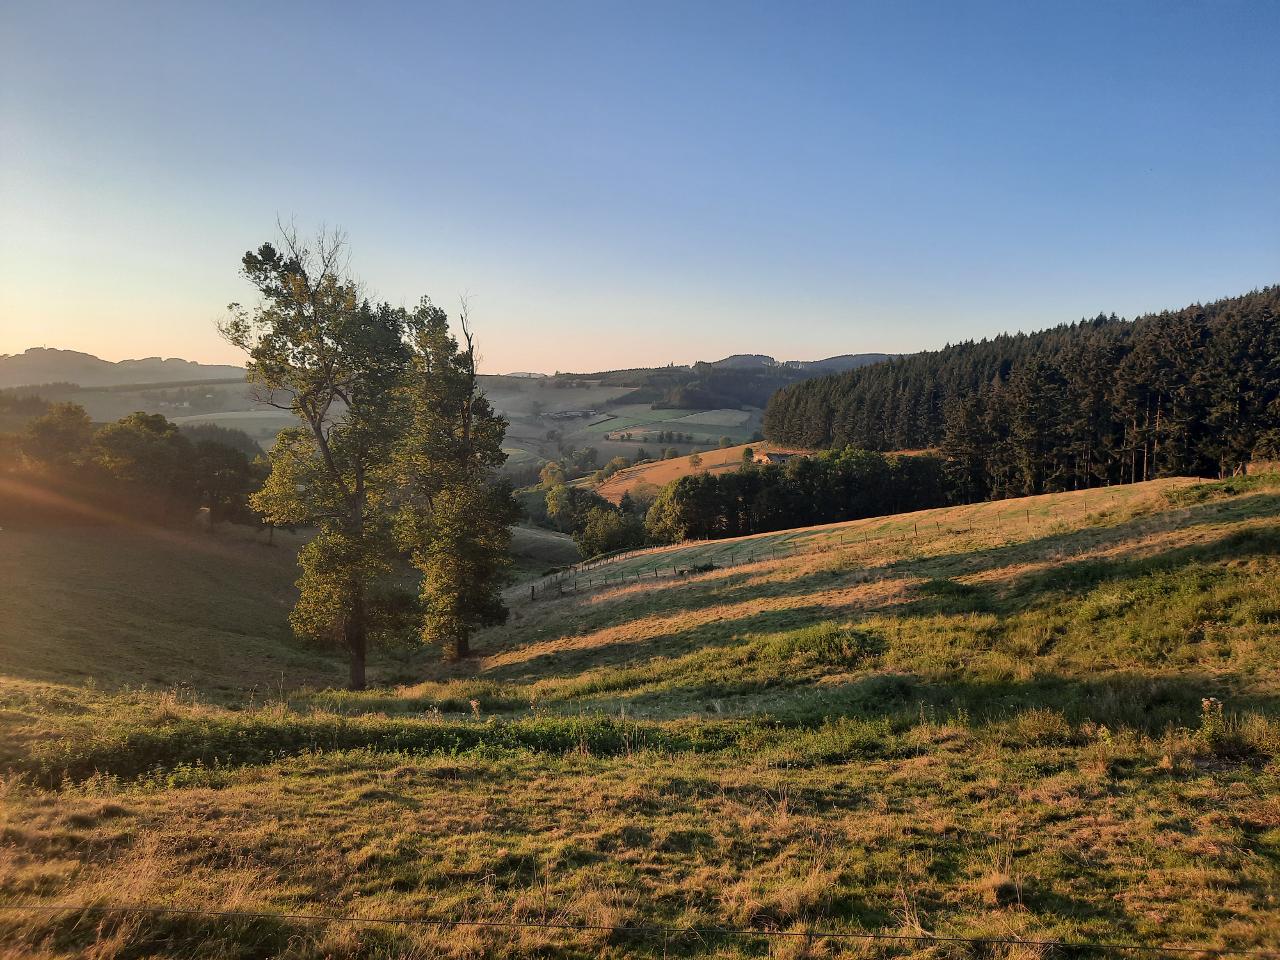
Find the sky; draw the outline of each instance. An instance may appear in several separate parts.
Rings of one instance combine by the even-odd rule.
[[[381,299],[408,305],[427,295],[450,311],[467,294],[486,372],[596,370],[760,353],[793,360],[869,351],[904,352],[1113,312],[1126,316],[1201,302],[1280,282],[1280,87],[1275,58],[1280,2],[1140,2],[624,3],[74,3],[0,3],[0,354],[40,345],[83,350],[112,360],[160,354],[217,363],[243,360],[215,331],[229,301],[253,302],[238,260],[289,220],[305,233],[327,224],[347,232],[353,273]]]

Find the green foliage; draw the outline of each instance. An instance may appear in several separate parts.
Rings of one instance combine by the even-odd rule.
[[[157,414],[134,413],[115,423],[104,426],[95,434],[89,456],[93,470],[109,481],[112,501],[116,507],[136,516],[145,516],[158,521],[190,516],[199,504],[200,491],[196,484],[196,464],[193,459],[191,445],[167,419]]]
[[[235,450],[244,455],[247,461],[251,462],[262,454],[263,450],[253,438],[243,430],[208,422],[182,423],[178,429],[192,444],[198,446],[203,442],[212,443]]]
[[[49,407],[48,411],[29,424],[23,442],[23,450],[30,457],[49,467],[68,467],[82,462],[94,435],[94,428],[88,415],[82,407],[71,403],[58,403]]]
[[[559,530],[572,535],[585,527],[590,511],[599,508],[607,508],[611,505],[594,491],[583,487],[572,487],[561,484],[551,488],[546,495],[546,514]]]
[[[701,473],[683,477],[665,486],[646,515],[646,532],[654,543],[673,543],[688,539],[722,538],[940,506],[948,500],[940,459],[927,456],[891,456],[849,448],[813,457],[797,457],[787,463],[718,474]]]
[[[644,541],[644,525],[640,517],[624,509],[610,506],[596,506],[589,509],[581,528],[574,531],[573,536],[584,558],[642,546]]]
[[[1243,296],[1125,321],[1106,315],[1029,335],[1019,334],[960,344],[785,387],[771,398],[765,414],[765,434],[775,442],[811,447],[859,446],[879,450],[941,447],[964,500],[1007,497],[1132,482],[1167,476],[1224,476],[1238,472],[1251,458],[1267,460],[1280,445],[1280,287],[1272,286]]]
[[[440,647],[451,661],[469,655],[469,638],[476,629],[504,622],[508,613],[499,593],[509,561],[511,530],[521,514],[507,482],[498,480],[495,473],[507,458],[501,446],[507,424],[479,391],[474,349],[464,307],[461,319],[464,347],[450,334],[446,313],[424,299],[410,317],[412,355],[405,392],[410,412],[406,432],[397,446],[394,463],[400,486],[395,522],[398,542],[421,574],[421,636],[424,643]]]
[[[141,725],[122,716],[103,724],[91,734],[46,740],[7,768],[25,774],[48,787],[103,775],[125,779],[146,778],[185,767],[225,768],[274,762],[291,756],[353,750],[398,754],[490,755],[507,750],[562,754],[573,749],[599,756],[612,756],[644,748],[696,750],[723,745],[664,730],[660,727],[601,716],[534,716],[513,721],[491,716],[484,723],[426,718],[297,714],[266,710],[257,712],[180,716],[160,725]]]

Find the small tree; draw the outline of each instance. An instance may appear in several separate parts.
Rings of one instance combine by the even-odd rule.
[[[257,486],[250,459],[243,451],[213,440],[201,440],[195,443],[193,469],[195,490],[202,506],[208,509],[210,523],[215,524],[225,521],[249,521],[253,515],[247,499]]]
[[[689,466],[696,470],[701,467],[703,463],[701,456],[695,452],[689,458]]]
[[[159,521],[171,521],[179,517],[189,520],[199,503],[192,447],[176,426],[161,415],[136,412],[98,429],[90,449],[92,466],[101,479],[105,481],[117,507],[131,514]]]
[[[596,506],[588,511],[582,528],[573,534],[583,558],[642,545],[644,540],[644,525],[642,520],[634,514],[608,506]]]
[[[566,474],[561,464],[554,460],[548,462],[542,467],[539,475],[542,486],[549,489],[558,485],[564,484],[566,480]]]
[[[65,468],[81,462],[94,436],[93,423],[83,407],[72,403],[58,403],[49,408],[48,412],[32,421],[28,426],[22,441],[22,449],[28,456],[46,466],[54,468]]]

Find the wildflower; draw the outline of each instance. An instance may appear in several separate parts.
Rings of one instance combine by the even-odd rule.
[[[480,715],[480,701],[477,699],[471,699],[469,702],[474,716],[478,718]]]

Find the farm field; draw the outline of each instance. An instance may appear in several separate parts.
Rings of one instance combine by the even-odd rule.
[[[504,445],[511,467],[537,466],[558,456],[557,445],[546,437],[551,429],[560,432],[562,442],[580,448],[595,446],[602,462],[619,455],[634,458],[645,445],[653,455],[668,446],[689,452],[696,445],[716,444],[723,435],[744,443],[760,429],[762,412],[756,409],[700,411],[680,409],[653,410],[648,404],[614,404],[634,388],[600,384],[594,381],[481,375],[482,386],[493,405],[511,422]],[[246,432],[268,450],[279,430],[296,424],[294,418],[285,411],[264,407],[253,399],[252,388],[242,380],[79,388],[42,387],[35,390],[50,401],[80,403],[97,423],[115,420],[135,411],[162,414],[177,423],[209,423]],[[670,430],[691,436],[696,443],[656,441],[657,432]],[[0,428],[14,432],[25,428],[28,417],[6,416],[0,419]],[[559,418],[556,414],[581,410],[597,411],[592,417]],[[634,434],[631,441],[609,439],[628,430]]]
[[[697,468],[690,463],[692,455],[645,463],[621,470],[595,489],[598,494],[613,503],[618,503],[624,494],[643,488],[659,489],[672,481],[696,472],[721,473],[737,469],[742,465],[743,451],[749,447],[756,452],[798,452],[791,448],[760,442],[698,452],[701,462]]]
[[[530,397],[522,398],[509,408],[500,405],[510,399],[499,397],[495,401],[512,422],[505,443],[512,456],[511,465],[556,459],[557,445],[547,439],[547,430],[558,430],[562,442],[578,448],[595,447],[601,464],[618,455],[633,459],[643,450],[656,457],[666,447],[689,452],[717,444],[723,435],[744,443],[756,434],[761,425],[761,410],[726,410],[698,411],[683,409],[653,409],[647,404],[612,404],[607,401],[590,409],[596,410],[595,416],[558,420],[540,412],[537,416],[527,413]],[[692,442],[657,439],[662,432],[674,432],[693,438]],[[564,391],[551,387],[541,387],[543,393],[556,394]],[[632,439],[621,439],[627,433]]]
[[[477,657],[460,668],[413,661],[414,679],[356,694],[326,688],[339,665],[291,645],[274,604],[289,576],[286,547],[255,567],[236,546],[182,561],[180,544],[130,539],[119,571],[109,569],[109,541],[68,568],[66,542],[0,538],[0,569],[27,597],[3,600],[3,625],[39,615],[42,594],[104,622],[99,641],[59,633],[51,613],[0,659],[0,903],[77,904],[77,909],[33,914],[0,911],[0,939],[14,956],[210,956],[284,956],[613,957],[890,956],[1047,958],[1061,953],[1034,940],[1270,949],[1280,936],[1280,479],[1264,477],[1213,483],[1179,480],[956,508],[768,536],[795,550],[697,574],[612,582],[554,599],[513,602],[511,622],[477,637]],[[191,656],[167,690],[124,689],[140,663]],[[247,911],[243,917],[93,912],[90,907],[125,902]],[[301,919],[299,913],[523,925],[394,925]],[[747,546],[738,541],[661,550],[681,565]],[[191,606],[201,586],[221,582],[246,605]],[[80,657],[64,672],[38,639],[45,633]],[[130,589],[134,577],[170,570],[162,587]],[[655,558],[640,555],[607,566],[640,572]],[[1003,944],[963,945],[946,937],[998,938]],[[91,683],[83,667],[97,657],[105,676]]]

